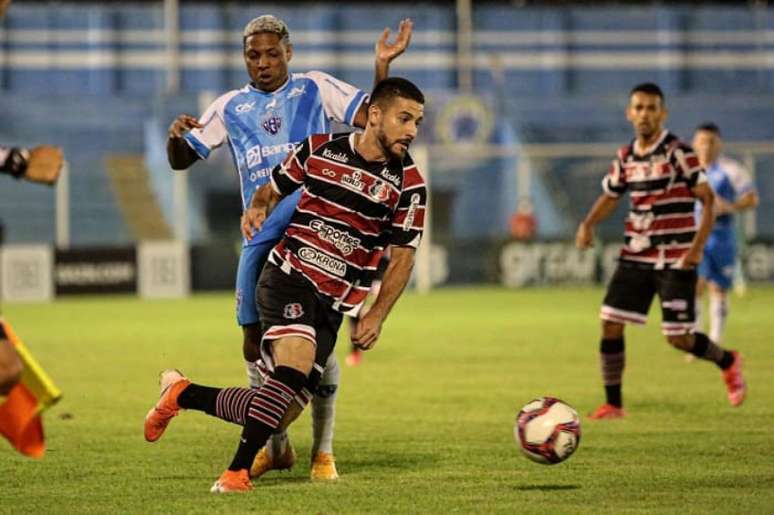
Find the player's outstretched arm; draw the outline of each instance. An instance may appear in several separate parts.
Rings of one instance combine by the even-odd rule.
[[[203,127],[194,116],[186,114],[182,114],[173,121],[168,130],[167,151],[168,162],[173,170],[183,170],[189,168],[199,157],[193,149],[188,144],[183,137],[187,132],[194,128],[201,128]]]
[[[682,269],[695,267],[700,263],[703,253],[704,247],[713,227],[715,218],[714,203],[714,194],[708,182],[704,182],[696,185],[691,190],[696,198],[702,203],[702,215],[697,229],[690,247],[684,256],[673,267]]]
[[[30,149],[28,163],[24,178],[32,182],[49,185],[55,184],[61,172],[64,162],[63,150],[59,147],[44,145]]]
[[[411,247],[391,246],[391,259],[384,276],[379,294],[371,308],[358,322],[352,337],[353,343],[365,350],[372,348],[375,344],[379,336],[383,322],[402,293],[409,280],[414,263],[415,249]]]
[[[248,239],[252,239],[256,231],[260,231],[262,225],[269,213],[274,207],[281,197],[274,189],[270,183],[266,183],[255,191],[252,198],[249,206],[242,215],[241,222],[241,231],[244,237]]]
[[[603,193],[597,199],[584,220],[580,223],[576,235],[576,248],[583,249],[593,246],[594,226],[609,216],[615,209],[620,199]]]

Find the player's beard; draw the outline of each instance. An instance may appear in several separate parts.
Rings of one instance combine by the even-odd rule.
[[[398,147],[398,150],[392,150],[403,140],[397,139],[391,141],[386,135],[383,130],[380,130],[377,138],[385,156],[389,160],[394,159],[401,160],[405,157],[408,147],[408,143],[404,142],[407,145],[405,149]]]

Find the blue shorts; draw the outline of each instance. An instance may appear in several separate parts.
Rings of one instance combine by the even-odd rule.
[[[272,249],[281,239],[289,223],[301,194],[301,188],[279,202],[265,222],[261,230],[248,242],[243,246],[240,256],[236,280],[236,307],[237,321],[240,326],[259,324],[260,318],[256,295],[258,279]]]
[[[712,234],[704,248],[703,258],[699,266],[698,271],[699,277],[708,282],[714,283],[724,290],[728,290],[732,287],[733,283],[736,254],[736,243],[734,238],[719,238]]]

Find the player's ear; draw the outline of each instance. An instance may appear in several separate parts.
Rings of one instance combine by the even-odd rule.
[[[378,104],[371,103],[368,108],[368,122],[377,125],[380,123],[383,114],[380,106],[376,105]]]
[[[288,62],[292,59],[293,53],[293,46],[291,43],[287,43],[285,46],[286,55],[286,59]]]

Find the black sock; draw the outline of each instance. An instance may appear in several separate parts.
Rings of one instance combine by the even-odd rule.
[[[607,403],[617,407],[622,407],[622,393],[621,389],[622,377],[625,366],[625,346],[623,338],[605,339],[600,340],[600,364],[606,395]]]
[[[233,471],[245,469],[249,469],[256,455],[279,425],[290,404],[306,383],[308,376],[293,368],[283,366],[279,366],[260,388],[256,390],[250,405],[238,448],[229,469]]]
[[[204,412],[214,416],[216,413],[216,400],[221,389],[203,386],[195,384],[191,384],[179,394],[177,401],[179,406],[184,409],[192,409]]]
[[[696,356],[702,359],[715,362],[723,371],[730,367],[734,359],[732,354],[728,351],[722,348],[710,341],[706,334],[697,331],[694,335],[694,345],[690,352]]]

